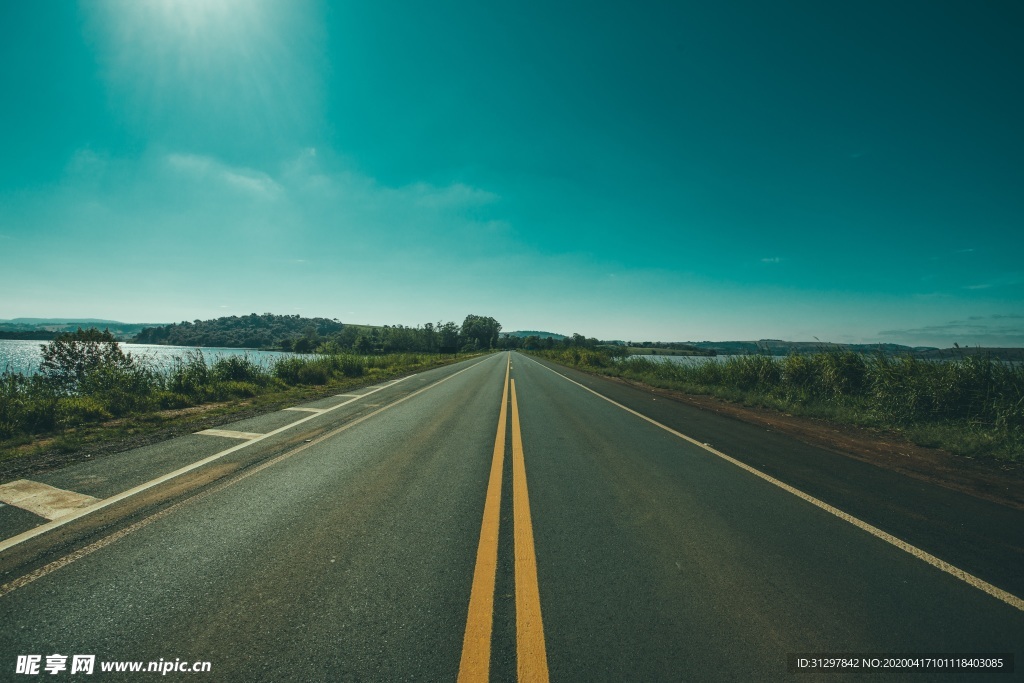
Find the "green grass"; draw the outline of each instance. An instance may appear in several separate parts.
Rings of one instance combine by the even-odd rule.
[[[909,356],[864,355],[842,350],[782,357],[751,355],[697,364],[684,364],[652,360],[639,356],[618,360],[590,350],[569,349],[537,353],[553,360],[591,372],[621,377],[652,386],[693,394],[710,395],[745,405],[766,407],[793,414],[826,419],[834,422],[895,430],[919,445],[943,448],[957,454],[1018,462],[1024,459],[1024,366],[975,356],[940,362],[919,360]]]

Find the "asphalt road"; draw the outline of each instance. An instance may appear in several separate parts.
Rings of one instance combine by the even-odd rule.
[[[166,678],[219,681],[309,681],[476,680],[632,681],[821,679],[826,674],[790,673],[787,656],[795,653],[901,655],[1022,653],[1024,630],[1024,513],[878,469],[752,426],[524,356],[501,353],[224,427],[228,435],[199,434],[54,472],[36,483],[80,495],[78,512],[51,520],[13,504],[0,509],[0,680],[34,680],[16,671],[40,656],[38,679],[69,679],[73,655],[95,655],[95,680],[153,680],[158,673],[103,673],[103,662],[209,662],[209,673],[169,673]],[[972,680],[986,675],[892,671],[864,675],[872,680]],[[67,671],[46,674],[47,656],[67,655]]]

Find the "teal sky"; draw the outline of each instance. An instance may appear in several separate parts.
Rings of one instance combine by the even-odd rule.
[[[81,316],[137,322],[168,322],[258,312],[335,317],[345,322],[414,324],[475,314],[495,316],[507,329],[539,329],[619,339],[704,340],[775,338],[831,341],[1024,346],[1024,5],[1018,2],[650,2],[638,3],[322,2],[226,0],[111,0],[90,2],[0,2],[0,318]]]

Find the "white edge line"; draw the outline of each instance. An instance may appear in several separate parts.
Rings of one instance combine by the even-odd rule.
[[[33,538],[88,515],[194,470],[237,451],[310,420],[337,409],[410,378],[415,375],[410,375],[399,379],[390,384],[381,386],[335,406],[299,419],[284,426],[195,462],[93,504],[65,517],[38,526],[14,536],[0,541],[0,553]],[[443,381],[462,373],[478,364],[478,362],[439,381]]]
[[[922,550],[811,495],[797,489],[757,469],[623,405],[558,372],[531,358],[532,362],[616,406],[752,474],[861,529],[922,561],[1019,610],[1024,612],[1024,600]]]

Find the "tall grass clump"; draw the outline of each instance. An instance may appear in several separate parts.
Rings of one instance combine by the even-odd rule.
[[[57,426],[58,414],[58,405],[62,396],[54,384],[37,375],[27,377],[18,373],[5,372],[0,377],[0,439],[9,439],[21,434],[39,433],[51,430]]]

